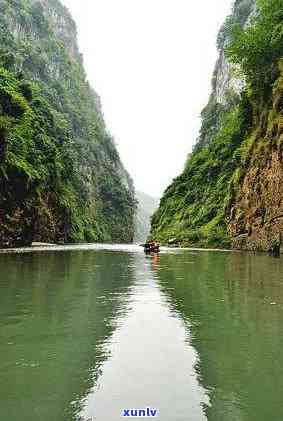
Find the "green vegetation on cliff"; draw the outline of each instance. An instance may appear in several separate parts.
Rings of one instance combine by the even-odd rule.
[[[237,0],[234,5],[233,14],[227,19],[220,32],[218,39],[220,55],[213,80],[213,91],[208,105],[202,113],[202,125],[198,142],[187,162],[183,174],[174,180],[161,199],[160,207],[153,217],[151,235],[164,242],[173,237],[187,245],[216,246],[228,247],[232,245],[257,249],[267,249],[269,243],[282,227],[273,221],[277,216],[270,218],[269,225],[264,228],[264,235],[266,239],[262,241],[263,231],[259,233],[258,226],[267,222],[266,216],[274,206],[271,197],[263,198],[260,173],[269,161],[273,150],[281,154],[282,104],[283,91],[280,73],[280,59],[283,55],[283,0],[258,0],[256,9],[254,1]],[[220,99],[221,86],[218,69],[220,65],[227,70],[223,63],[228,60],[229,82]],[[244,89],[230,89],[236,76],[246,83]],[[257,178],[249,183],[247,177],[256,168]],[[247,190],[243,206],[238,207],[238,203],[244,195],[245,188]],[[258,213],[266,215],[260,222],[257,218]],[[245,238],[244,242],[236,242],[238,238]],[[279,174],[283,175],[283,168],[281,164]],[[235,228],[235,214],[239,225]],[[256,189],[256,195],[252,199],[252,193]],[[271,189],[267,195],[272,196]],[[255,214],[256,218],[250,223]]]
[[[75,25],[67,10],[56,0],[0,0],[0,246],[10,246],[28,244],[32,241],[129,241],[133,240],[135,203],[133,184],[122,165],[114,143],[105,126],[98,97],[88,84],[76,42],[76,30]]]
[[[153,235],[162,241],[175,238],[189,244],[230,246],[225,223],[225,205],[230,201],[230,192],[228,187],[237,164],[236,152],[251,123],[251,116],[249,104],[243,99],[241,104],[235,107],[228,113],[224,113],[221,127],[211,143],[195,151],[189,159],[182,175],[174,180],[173,184],[167,189],[161,201],[159,210],[154,214],[152,221]]]

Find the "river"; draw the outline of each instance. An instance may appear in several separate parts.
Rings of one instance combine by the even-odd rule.
[[[164,250],[157,256],[145,256],[138,246],[87,246],[36,249],[31,252],[0,255],[0,421],[120,421],[129,409],[157,411],[157,419],[164,421],[279,421],[283,419],[283,260],[271,258],[263,254],[188,250]]]

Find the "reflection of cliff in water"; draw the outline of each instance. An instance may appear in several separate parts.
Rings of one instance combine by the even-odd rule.
[[[282,280],[283,260],[275,260],[263,255],[258,256],[238,253],[229,254],[215,253],[187,253],[175,255],[162,255],[158,271],[159,282],[162,291],[167,297],[172,312],[176,313],[182,317],[187,328],[189,342],[198,351],[199,361],[195,368],[198,373],[199,381],[208,392],[210,397],[210,405],[204,408],[209,421],[255,420],[260,421],[283,419],[282,393],[283,389],[283,338],[282,334],[283,318],[283,285]]]
[[[0,256],[1,273],[0,278],[0,324],[1,334],[0,357],[0,396],[5,405],[0,408],[0,420],[21,419],[32,421],[45,420],[60,421],[64,419],[70,421],[76,418],[75,414],[80,411],[79,403],[92,387],[96,379],[100,374],[100,366],[107,357],[107,342],[115,329],[118,316],[127,311],[127,294],[132,282],[131,255],[124,253],[113,253],[110,260],[106,252],[75,252],[68,253],[49,253],[14,256]]]

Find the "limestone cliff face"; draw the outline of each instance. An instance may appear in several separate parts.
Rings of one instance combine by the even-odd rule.
[[[236,207],[235,198],[239,188],[239,177],[242,181],[244,170],[238,168],[241,145],[244,141],[254,123],[252,105],[243,93],[245,86],[244,80],[239,76],[239,69],[229,61],[226,55],[226,48],[230,41],[231,29],[235,24],[242,29],[246,28],[251,22],[252,18],[256,13],[256,0],[236,0],[233,4],[232,12],[223,25],[218,35],[217,44],[219,55],[215,68],[212,80],[212,91],[207,105],[201,113],[202,121],[199,137],[192,154],[188,158],[183,172],[167,189],[161,200],[159,208],[152,218],[151,236],[163,242],[167,242],[170,238],[174,238],[184,245],[215,246],[229,247],[236,244],[232,238],[247,234],[245,230],[238,233],[234,217],[230,217],[231,206]],[[247,214],[246,210],[232,213]],[[231,199],[231,189],[234,195]]]
[[[221,125],[222,115],[234,106],[239,101],[240,95],[244,87],[244,81],[240,78],[238,69],[229,62],[225,54],[225,48],[229,42],[229,27],[234,23],[240,24],[243,29],[249,24],[252,17],[256,12],[256,0],[236,0],[233,4],[231,15],[226,19],[219,32],[217,40],[218,55],[212,79],[212,89],[208,104],[203,110],[201,114],[202,118],[202,125],[199,136],[195,148],[198,149],[209,144],[220,129]]]
[[[68,11],[58,0],[0,0],[0,246],[8,247],[29,244],[33,241],[63,242],[102,241],[132,242],[134,233],[135,192],[132,181],[121,161],[114,142],[105,125],[99,97],[87,81],[81,54],[78,49],[76,25]]]
[[[271,102],[264,105],[259,116],[255,117],[255,128],[251,136],[250,141],[248,164],[229,211],[228,222],[228,228],[234,248],[254,250],[269,250],[274,242],[282,243],[283,223],[283,118],[282,114],[283,88],[283,67],[282,62],[279,66],[281,73],[274,85]]]
[[[252,17],[256,11],[256,4],[255,0],[239,0],[234,3],[231,15],[223,25],[218,36],[218,42],[219,56],[215,68],[213,79],[213,90],[212,95],[216,102],[225,106],[229,101],[230,94],[239,95],[244,87],[244,83],[238,75],[237,77],[237,70],[226,58],[224,49],[229,41],[229,36],[225,31],[225,26],[227,22],[233,21],[239,23],[244,28],[248,25]]]
[[[215,68],[214,79],[213,78],[214,87],[212,95],[214,96],[215,102],[224,106],[227,105],[228,99],[229,94],[239,95],[243,89],[244,85],[243,81],[239,78],[235,77],[233,73],[236,69],[231,66],[227,60],[223,48],[219,53],[219,57]]]
[[[279,76],[274,85],[271,99],[266,99],[264,103],[258,100],[253,103],[253,129],[247,140],[243,139],[243,147],[248,149],[245,167],[240,169],[239,185],[235,186],[232,205],[227,207],[227,227],[233,248],[265,251],[271,249],[274,243],[283,243],[283,157],[282,152],[283,130],[282,105],[283,93],[282,60],[279,64]],[[232,66],[225,60],[220,59],[219,71],[221,83],[217,85],[216,92],[219,102],[223,99],[231,81],[235,88],[240,93],[244,86],[241,80],[231,79],[227,76]],[[249,7],[246,1],[246,5],[250,11],[244,27],[250,24],[252,18],[256,13],[256,3],[251,1]]]
[[[82,56],[79,52],[77,41],[77,31],[75,23],[68,11],[58,0],[30,0],[26,4],[25,13],[31,13],[38,16],[39,24],[35,24],[33,20],[26,17],[20,18],[23,8],[22,1],[14,2],[9,2],[6,0],[0,0],[0,8],[3,12],[5,17],[6,29],[10,31],[14,38],[19,43],[23,43],[27,40],[40,48],[45,43],[48,32],[54,34],[57,40],[63,44],[66,53],[72,62],[82,63]],[[48,57],[48,62],[45,70],[49,72],[52,77],[59,79],[64,70],[60,65],[61,61],[59,55],[54,55],[52,58]],[[23,63],[19,62],[18,66],[20,70]],[[41,76],[35,73],[34,77]]]
[[[283,194],[283,159],[281,151],[276,148],[269,154],[268,160],[263,168],[257,165],[251,165],[246,175],[240,192],[237,197],[237,201],[232,207],[230,215],[229,231],[231,235],[234,248],[254,250],[266,250],[270,249],[272,242],[276,239],[280,240],[280,236],[283,231],[283,206],[282,202]]]
[[[39,7],[39,3],[42,7],[42,10],[49,22],[51,29],[65,46],[68,53],[73,60],[81,61],[82,57],[79,51],[77,41],[77,32],[76,25],[67,8],[61,4],[58,0],[32,0],[32,3],[38,7]]]

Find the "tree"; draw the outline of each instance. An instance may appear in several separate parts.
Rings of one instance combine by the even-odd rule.
[[[226,53],[231,62],[240,66],[247,81],[257,92],[267,89],[275,79],[278,59],[283,55],[283,0],[258,0],[258,10],[255,16],[251,20],[250,24],[244,31],[239,24],[235,25],[231,28],[231,39],[226,49]]]

